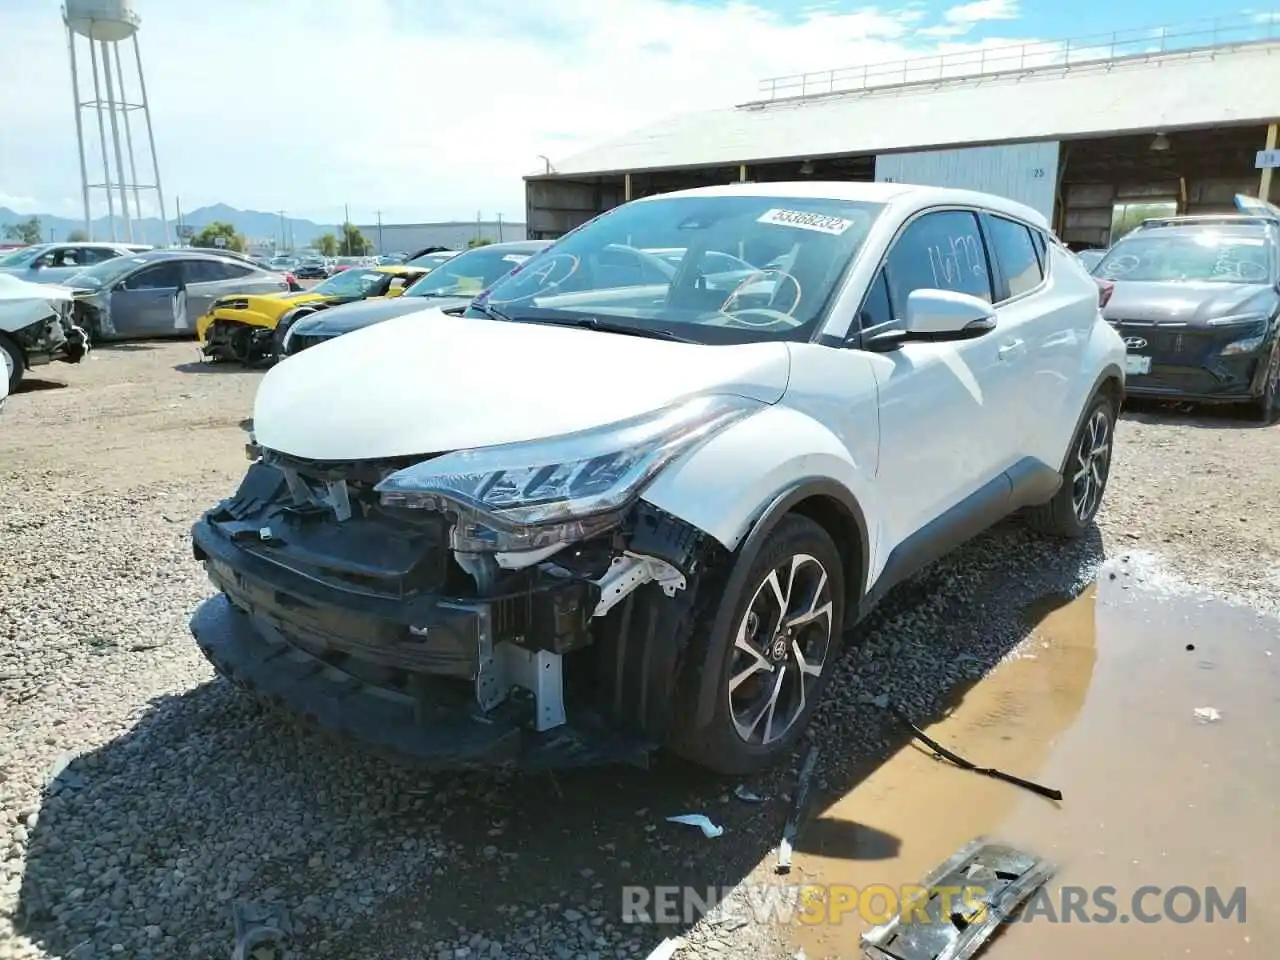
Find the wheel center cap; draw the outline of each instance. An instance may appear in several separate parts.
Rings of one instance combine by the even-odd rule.
[[[785,658],[788,647],[788,637],[784,634],[779,634],[774,640],[769,651],[770,659],[775,663],[781,662]]]

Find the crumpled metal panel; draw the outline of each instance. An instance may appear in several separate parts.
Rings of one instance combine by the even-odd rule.
[[[969,960],[1007,919],[1054,874],[1056,867],[1039,857],[1006,845],[977,838],[948,859],[920,883],[928,897],[924,904],[900,915],[862,935],[864,960]],[[979,887],[982,893],[966,897],[955,893],[947,896],[943,891],[962,891]]]

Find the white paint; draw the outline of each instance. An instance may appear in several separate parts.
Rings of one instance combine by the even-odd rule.
[[[1010,198],[1033,208],[1051,221],[1054,207],[1060,144],[1056,141],[1040,141],[1031,143],[879,155],[876,160],[876,181],[976,190]]]
[[[808,342],[702,346],[583,330],[449,317],[435,310],[394,319],[314,347],[273,368],[262,381],[254,411],[255,434],[264,447],[321,461],[376,459],[556,438],[561,447],[575,442],[564,434],[599,428],[695,393],[735,394],[762,401],[760,410],[725,427],[666,466],[643,491],[644,499],[735,549],[768,502],[798,481],[821,477],[848,491],[866,515],[870,553],[867,587],[878,578],[892,549],[1027,457],[1058,470],[1098,376],[1109,365],[1123,370],[1125,345],[1098,312],[1096,283],[1072,255],[1054,243],[1048,277],[1038,289],[995,307],[996,329],[964,341],[908,343],[895,352],[875,353]],[[731,184],[687,192],[699,196],[735,195],[877,200],[887,207],[869,232],[859,262],[844,275],[823,333],[838,336],[860,303],[870,279],[905,221],[931,206],[975,206],[1045,227],[1043,216],[1012,200],[962,191],[879,184]],[[573,391],[551,388],[569,381]]]

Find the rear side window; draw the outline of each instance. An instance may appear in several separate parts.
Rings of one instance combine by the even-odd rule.
[[[988,218],[993,253],[999,262],[1008,287],[1008,298],[1017,297],[1034,289],[1043,282],[1043,272],[1032,230],[1022,224],[993,215]]]
[[[941,211],[923,215],[909,224],[896,241],[887,258],[885,268],[891,302],[900,319],[905,311],[909,293],[918,289],[942,289],[968,294],[989,302],[993,299],[989,267],[984,243],[974,213],[966,211]]]
[[[128,278],[124,285],[127,290],[176,289],[183,283],[182,264],[176,260],[153,265],[138,271]]]

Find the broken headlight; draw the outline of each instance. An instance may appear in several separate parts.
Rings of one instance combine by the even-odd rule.
[[[756,411],[762,404],[739,397],[714,395],[693,398],[625,421],[558,437],[455,452],[403,469],[385,478],[376,488],[384,506],[433,510],[458,515],[453,544],[458,549],[515,551],[534,549],[578,540],[614,526],[620,513],[655,475],[675,457],[727,425]]]

